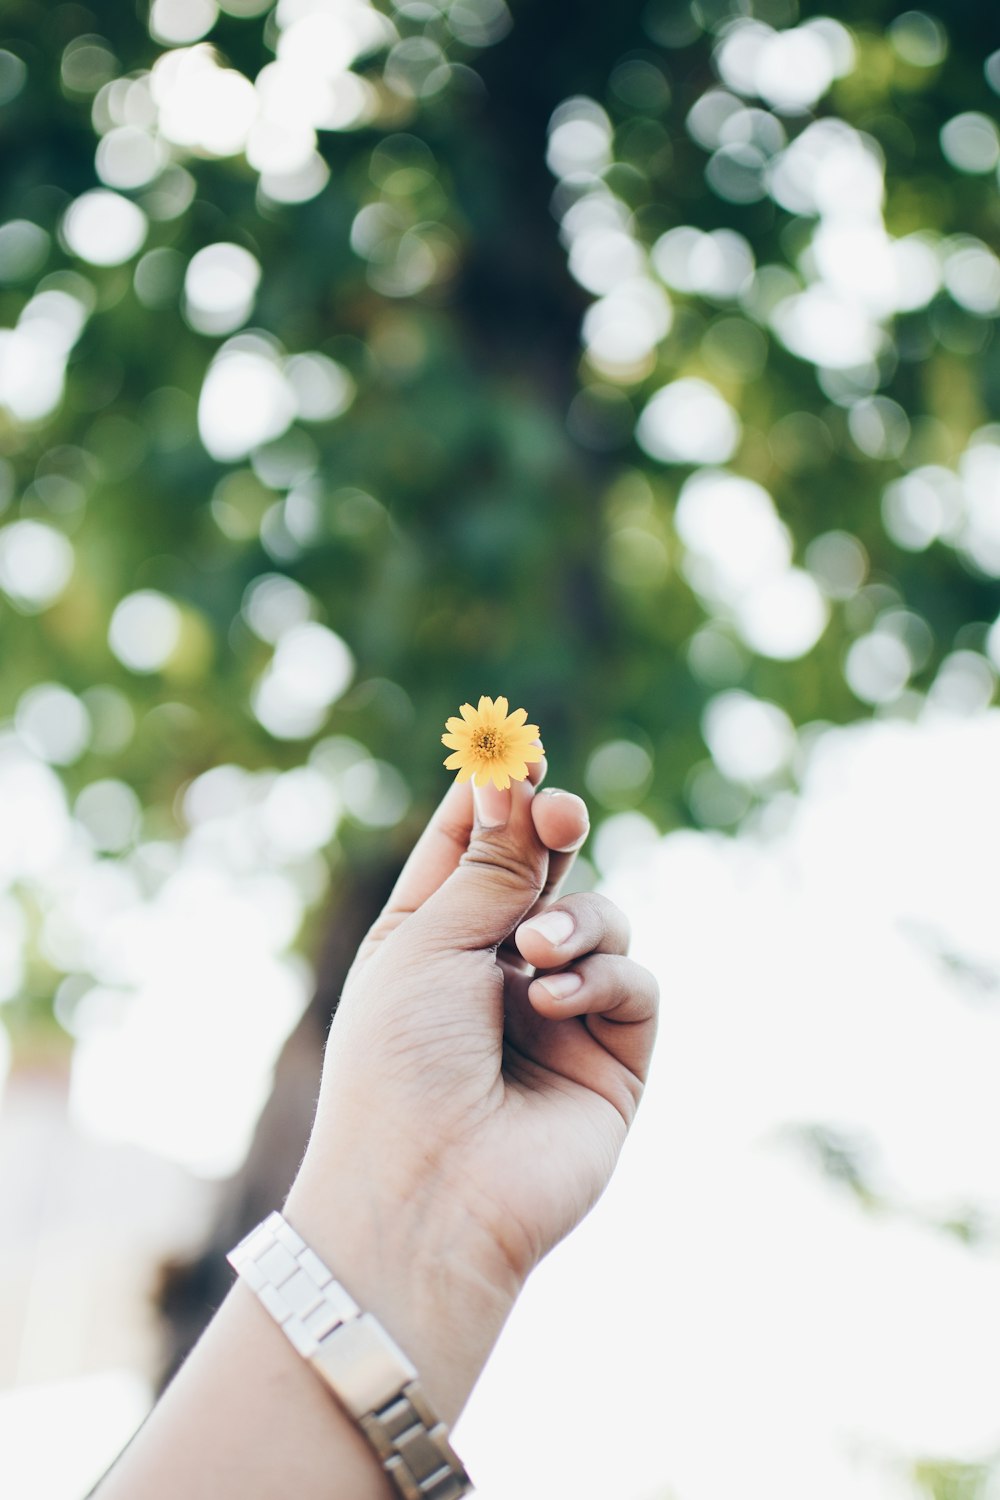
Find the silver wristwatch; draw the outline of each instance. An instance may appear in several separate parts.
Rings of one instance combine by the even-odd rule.
[[[456,1500],[472,1492],[468,1476],[449,1443],[445,1425],[437,1419],[421,1391],[416,1369],[373,1316],[361,1311],[342,1285],[278,1212],[272,1213],[228,1254],[228,1261],[251,1288],[300,1354],[308,1359],[342,1405],[359,1424],[404,1500]]]

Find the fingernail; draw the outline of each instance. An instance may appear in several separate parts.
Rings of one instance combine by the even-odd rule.
[[[483,829],[492,830],[505,827],[509,819],[511,800],[510,791],[498,789],[492,781],[483,786],[473,784],[473,799],[477,824]]]
[[[544,977],[540,981],[551,996],[557,1000],[564,1000],[579,990],[583,983],[582,975],[572,972],[566,972]]]
[[[575,930],[575,923],[568,913],[562,910],[552,910],[532,919],[521,927],[522,932],[529,930],[539,934],[554,946],[558,947],[567,941]]]

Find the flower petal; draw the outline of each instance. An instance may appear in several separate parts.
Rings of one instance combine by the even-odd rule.
[[[509,700],[502,695],[494,699],[482,694],[475,709],[468,701],[460,706],[460,717],[448,717],[441,742],[451,752],[443,763],[446,769],[456,771],[456,781],[483,786],[492,781],[499,789],[509,789],[512,780],[523,781],[528,777],[528,765],[539,761],[544,757],[537,725],[527,723],[527,711],[521,708],[509,713]]]
[[[505,733],[505,738],[508,745],[520,747],[534,744],[538,739],[537,726],[531,725],[526,725],[521,728]]]

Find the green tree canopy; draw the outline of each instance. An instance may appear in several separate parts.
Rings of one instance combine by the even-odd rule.
[[[569,10],[548,0],[155,0],[151,7],[9,0],[0,19],[0,454],[1,795],[26,810],[42,776],[64,788],[77,858],[154,881],[161,850],[218,811],[270,802],[240,858],[283,870],[307,908],[321,900],[325,860],[405,847],[444,783],[437,741],[462,700],[502,692],[539,722],[560,783],[585,789],[616,839],[687,823],[733,829],[795,783],[817,726],[873,712],[916,716],[927,698],[964,711],[991,701],[999,659],[1000,493],[997,55],[988,8],[956,3],[943,18],[895,4],[782,0],[630,0]],[[64,886],[15,811],[0,868],[13,940],[2,991],[45,1013],[63,973],[91,973],[89,952],[58,937]]]

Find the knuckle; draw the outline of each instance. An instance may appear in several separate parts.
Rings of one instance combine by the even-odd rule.
[[[623,1095],[621,1110],[627,1126],[631,1127],[643,1095],[645,1086],[643,1080],[629,1070],[624,1073],[621,1079],[621,1083]]]
[[[629,922],[624,912],[605,895],[595,892],[586,892],[575,898],[589,918],[588,927],[594,934],[595,945],[605,938],[609,938],[624,949],[628,947],[631,935]]]
[[[643,1021],[655,1016],[658,1008],[659,987],[654,975],[647,969],[622,955],[596,954],[586,962],[587,979],[608,1001],[607,1011],[608,1019],[622,1021]],[[617,1016],[615,1012],[626,1012]]]
[[[632,1010],[640,988],[636,983],[636,976],[627,960],[620,960],[614,967],[613,993],[616,1008]]]
[[[402,925],[409,913],[397,909],[389,911],[384,909],[367,933],[366,942],[376,944],[386,941]]]
[[[641,999],[642,986],[638,984],[635,970],[627,959],[610,957],[606,960],[607,968],[607,978],[606,983],[612,1017],[617,1012],[625,1012],[630,1019],[636,1008],[636,1002]]]
[[[640,1020],[655,1020],[659,1006],[659,985],[654,975],[647,969],[638,965],[633,965],[630,989],[637,1002]]]
[[[541,895],[544,882],[544,869],[541,861],[518,850],[516,846],[501,845],[484,848],[474,843],[461,858],[460,863],[463,867],[489,871],[492,881],[501,882],[508,890],[536,898]]]

